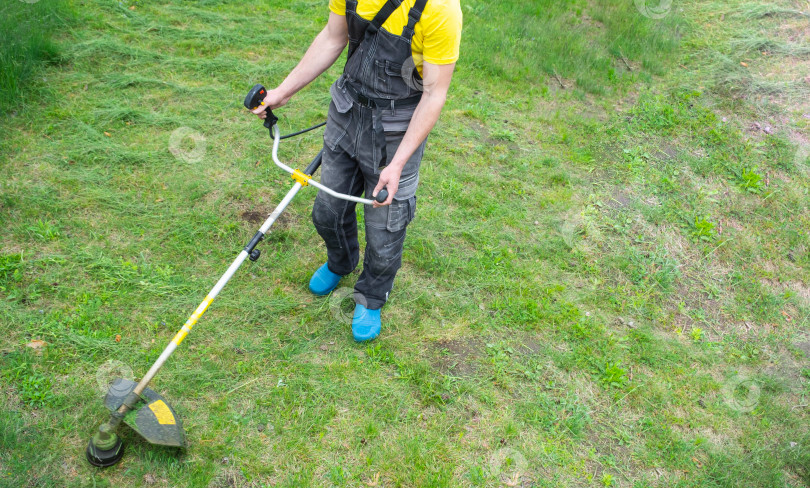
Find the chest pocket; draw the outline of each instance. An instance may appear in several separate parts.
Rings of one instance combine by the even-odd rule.
[[[405,81],[402,73],[403,65],[389,60],[375,60],[375,79],[374,88],[377,93],[388,98],[392,92],[400,91]]]

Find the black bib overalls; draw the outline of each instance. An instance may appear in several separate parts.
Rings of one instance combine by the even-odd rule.
[[[349,35],[349,55],[342,77],[331,87],[332,96],[324,138],[324,149],[321,170],[321,182],[337,191],[370,198],[383,167],[390,162],[403,138],[405,126],[386,131],[386,117],[409,120],[421,96],[421,80],[412,60],[411,43],[414,29],[427,0],[418,0],[409,12],[409,21],[401,34],[391,33],[380,27],[395,8],[401,8],[401,0],[390,0],[373,21],[365,20],[356,13],[357,0],[346,0],[346,13]],[[424,143],[411,157],[403,169],[398,190],[391,205],[378,208],[364,207],[366,246],[362,272],[355,286],[355,300],[369,309],[378,309],[385,303],[400,265],[407,224],[414,218],[419,167],[424,149]],[[336,274],[347,275],[359,264],[359,245],[355,203],[337,199],[323,192],[318,192],[312,213],[314,225],[326,244],[329,269]]]

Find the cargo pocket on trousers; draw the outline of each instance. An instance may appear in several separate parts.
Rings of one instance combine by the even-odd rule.
[[[416,198],[415,196],[405,200],[394,200],[389,207],[386,229],[390,232],[397,232],[403,230],[412,221],[415,216],[415,208]]]
[[[352,110],[342,113],[336,109],[334,102],[332,102],[328,113],[327,124],[324,134],[324,143],[330,150],[335,150],[342,139],[346,136],[353,117]]]

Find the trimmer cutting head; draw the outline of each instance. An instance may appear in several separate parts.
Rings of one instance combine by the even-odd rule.
[[[141,396],[143,403],[125,415],[123,421],[146,440],[153,444],[177,447],[186,447],[186,441],[182,422],[172,407],[165,398],[151,389],[145,388]],[[127,396],[136,386],[135,382],[123,379],[114,379],[104,401],[106,407],[113,412],[119,408]]]
[[[104,399],[105,406],[112,412],[111,421],[100,426],[98,432],[90,439],[86,452],[87,460],[93,465],[99,467],[112,466],[122,458],[124,450],[120,436],[115,432],[121,420],[150,443],[174,447],[186,447],[186,439],[181,420],[171,405],[159,394],[146,387],[139,396],[133,395],[127,404],[132,407],[123,415],[117,413],[120,407],[137,386],[135,382],[122,379],[114,379]]]
[[[103,449],[96,445],[97,440],[94,436],[89,442],[86,451],[86,458],[91,465],[99,467],[108,467],[117,463],[122,457],[124,453],[124,449],[123,444],[119,437],[116,435],[110,444],[112,446],[108,449]]]

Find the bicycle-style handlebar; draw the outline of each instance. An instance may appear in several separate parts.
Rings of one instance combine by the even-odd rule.
[[[311,185],[319,189],[336,198],[340,199],[368,205],[373,205],[372,200],[362,198],[347,194],[337,192],[327,187],[316,180],[312,179],[312,175],[291,168],[280,161],[278,157],[278,150],[281,138],[282,138],[277,123],[278,119],[269,107],[265,110],[266,116],[264,126],[269,129],[274,140],[272,153],[272,157],[276,165],[283,170],[291,174],[294,179],[303,186]],[[250,91],[246,97],[244,103],[245,107],[252,111],[265,104],[263,101],[266,95],[266,89],[260,84],[256,84]],[[388,198],[388,191],[384,188],[378,192],[375,200],[379,203],[385,202]]]

